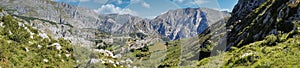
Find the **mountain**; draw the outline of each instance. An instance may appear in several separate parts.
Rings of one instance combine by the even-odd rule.
[[[225,53],[218,54],[218,56],[213,56],[202,59],[199,63],[199,66],[208,67],[214,66],[219,67],[291,67],[289,66],[295,67],[299,67],[298,61],[300,48],[299,39],[299,19],[300,21],[299,14],[299,7],[300,0],[239,0],[232,13],[232,17],[228,21],[226,24],[226,29],[227,31],[223,39],[227,40],[220,42],[228,45],[219,44],[217,47],[222,47]]]
[[[142,33],[148,35],[153,35],[147,37],[154,38],[161,38],[166,37],[171,40],[174,40],[182,38],[193,37],[199,34],[209,26],[218,20],[222,19],[224,17],[229,16],[229,13],[223,12],[218,11],[205,8],[192,8],[173,10],[161,15],[156,18],[151,20],[129,15],[120,15],[116,14],[100,15],[89,9],[67,4],[68,3],[59,3],[53,2],[49,0],[1,0],[0,5],[6,8],[11,15],[16,15],[20,17],[28,17],[41,19],[48,20],[52,22],[52,24],[59,24],[59,26],[55,25],[51,25],[42,23],[35,23],[30,25],[36,27],[42,30],[51,35],[55,38],[63,37],[67,39],[73,41],[71,42],[76,44],[91,45],[96,45],[94,41],[90,40],[96,40],[100,38],[96,38],[99,33],[109,33],[112,35],[127,35],[127,36],[131,33]],[[109,34],[105,36],[110,36]],[[187,17],[188,19],[184,18]]]
[[[202,33],[203,31],[211,25],[224,18],[230,16],[229,13],[219,11],[211,9],[205,8],[185,8],[187,9],[183,9],[171,10],[163,14],[156,17],[155,19],[151,20],[151,24],[154,24],[153,27],[156,30],[161,34],[164,36],[167,36],[169,39],[174,40],[184,38],[194,37],[195,36]]]
[[[130,33],[145,32],[154,32],[152,31],[146,31],[149,29],[144,27],[143,25],[149,26],[143,23],[147,23],[146,19],[139,18],[135,16],[127,15],[113,15],[115,14],[107,15],[100,15],[96,13],[92,10],[85,8],[79,7],[65,3],[59,3],[48,0],[1,0],[0,3],[1,6],[12,15],[19,17],[19,18],[28,19],[29,22],[34,22],[29,24],[31,26],[36,27],[41,30],[47,32],[45,33],[49,34],[55,38],[58,38],[63,37],[70,41],[74,44],[78,44],[82,45],[91,46],[97,45],[94,40],[105,39],[111,39],[112,35],[118,35],[113,37],[123,36],[123,34],[126,38]],[[33,21],[36,19],[41,19],[49,21],[51,23],[41,23],[38,21]],[[141,26],[136,26],[136,25],[140,25]],[[141,30],[141,29],[145,29],[146,30]],[[110,42],[112,41],[107,41]]]
[[[300,0],[239,0],[232,13],[230,18],[225,18],[224,20],[214,24],[209,27],[197,37],[177,40],[166,43],[167,47],[166,59],[157,67],[223,67],[227,68],[236,67],[299,67],[298,61],[300,48],[299,43],[300,38],[299,27],[299,20],[300,20],[298,11],[300,6],[299,7]]]
[[[239,0],[237,4],[231,13],[224,12],[206,8],[188,8],[172,10],[162,14],[153,19],[147,19],[125,14],[121,15],[117,14],[98,14],[89,9],[63,3],[52,2],[51,0],[0,0],[0,40],[1,44],[0,55],[0,66],[9,67],[106,67],[110,68],[123,67],[159,68],[170,67],[195,68],[202,67],[223,67],[227,68],[236,67],[299,67],[300,49],[300,7],[300,0]]]
[[[287,33],[292,31],[295,30],[294,23],[292,23],[298,20],[299,20],[299,13],[297,12],[298,8],[298,0],[284,0],[286,1],[281,0],[277,1],[265,0],[254,0],[252,1],[239,1],[239,3],[234,10],[236,10],[236,12],[232,12],[233,16],[229,21],[228,25],[227,23],[227,28],[228,26],[230,30],[228,33],[228,44],[230,46],[234,45],[239,47],[241,45],[252,43],[252,42],[264,39],[265,37],[272,34],[277,35],[281,33]],[[251,5],[253,6],[242,7],[240,7],[245,5]]]
[[[28,25],[29,22],[28,22],[24,19],[17,18],[9,14],[1,8],[0,9],[0,59],[1,59],[0,63],[0,67],[76,67],[76,63],[74,51],[72,44],[67,40],[63,39],[65,38],[54,39],[52,36],[48,35],[42,31]],[[38,20],[41,21],[43,20]]]
[[[94,66],[103,68],[104,64],[95,64],[101,62],[107,64],[106,67],[120,67],[121,65],[115,63],[120,63],[126,66],[131,60],[126,61],[122,60],[114,60],[121,57],[112,53],[112,51],[101,49],[102,45],[100,44],[104,44],[108,47],[112,44],[110,40],[111,39],[91,40],[97,42],[97,46],[92,46],[79,44],[75,44],[70,41],[68,37],[63,37],[55,38],[43,30],[52,29],[52,30],[57,29],[62,29],[65,27],[71,27],[70,25],[54,23],[53,21],[42,19],[30,17],[14,15],[9,14],[12,11],[7,11],[7,9],[0,8],[0,48],[0,57],[2,61],[0,61],[0,67],[92,67]],[[80,33],[72,33],[72,35],[79,36],[85,35],[91,32],[96,34],[97,37],[92,38],[110,37],[110,34],[108,33],[99,32],[98,30],[90,29],[76,29],[74,28],[69,31],[72,32],[76,32],[80,31]],[[77,41],[82,41],[81,39]],[[119,42],[123,44],[125,43]]]
[[[108,15],[100,15],[100,19],[101,18],[105,20],[105,22],[116,23],[120,26],[112,29],[100,28],[106,31],[119,34],[124,34],[128,33],[139,32],[147,34],[159,34],[163,36],[165,36],[172,40],[183,38],[193,37],[205,30],[206,28],[212,24],[216,23],[217,21],[222,19],[222,18],[230,16],[229,13],[219,11],[211,9],[205,8],[185,8],[187,9],[183,9],[171,10],[167,12],[162,14],[151,20],[140,18],[135,16],[127,15],[110,14]]]
[[[225,47],[221,46],[225,43],[222,43],[222,41],[226,41],[227,40],[223,38],[226,38],[226,28],[225,26],[229,17],[227,17],[223,19],[216,22],[218,23],[213,24],[210,26],[200,34],[195,37],[189,38],[179,39],[181,40],[170,41],[165,44],[166,47],[167,45],[166,59],[157,67],[186,67],[193,68],[201,66],[198,62],[200,61],[198,60],[202,60],[211,56],[215,56],[219,54],[220,51],[224,50]]]
[[[137,32],[147,33],[150,32],[154,32],[154,31],[151,26],[148,19],[141,18],[136,16],[134,16],[127,14],[120,15],[118,14],[110,14],[106,15],[100,15],[100,18],[105,20],[105,22],[110,22],[115,23],[120,26],[117,27],[112,29],[100,28],[100,30],[102,30],[113,33],[118,34],[125,34]]]
[[[12,15],[19,16],[17,17],[23,18],[27,18],[29,22],[32,21],[37,23],[31,23],[30,25],[39,29],[46,32],[48,34],[49,34],[55,38],[58,38],[63,37],[67,39],[73,41],[71,42],[75,44],[90,45],[95,45],[94,42],[88,41],[93,39],[91,37],[95,38],[95,36],[100,32],[98,31],[96,32],[98,33],[92,32],[84,32],[87,30],[93,31],[94,30],[98,30],[98,28],[101,20],[98,18],[98,14],[91,10],[89,10],[85,8],[81,8],[64,3],[59,3],[53,2],[49,0],[1,0],[1,5],[6,11]],[[36,19],[41,19],[50,21],[52,23],[40,23],[36,21],[33,21]],[[106,28],[109,26],[103,26],[102,27]],[[111,23],[104,23],[108,25]],[[77,33],[78,34],[73,34],[73,33]],[[73,31],[75,32],[70,32]]]
[[[71,61],[76,61],[76,65],[71,65],[78,67],[84,67],[101,66],[104,64],[108,67],[115,67],[128,66],[133,65],[137,66],[141,63],[136,63],[142,58],[153,57],[149,54],[160,54],[159,49],[155,48],[155,45],[164,45],[161,47],[165,47],[164,43],[169,40],[173,40],[180,39],[197,36],[196,34],[199,34],[211,25],[218,21],[215,20],[222,20],[223,16],[229,16],[228,13],[210,9],[204,8],[191,8],[172,10],[166,13],[161,15],[154,19],[146,19],[126,14],[121,15],[117,14],[110,14],[100,15],[89,9],[67,4],[68,3],[60,3],[54,2],[50,0],[0,0],[0,5],[6,13],[14,18],[22,20],[28,26],[36,29],[45,35],[51,36],[52,40],[62,40],[62,39],[70,41],[70,45],[74,45],[73,50],[74,57]],[[52,42],[47,44],[52,46]],[[60,59],[55,58],[55,62]],[[56,55],[51,54],[50,56],[54,56]],[[39,38],[34,40],[40,40]],[[157,66],[160,64],[154,64]],[[103,64],[98,64],[100,62]],[[38,62],[34,61],[33,63]],[[171,31],[164,31],[169,30]],[[52,57],[45,57],[50,58]],[[22,45],[24,44],[20,43]]]

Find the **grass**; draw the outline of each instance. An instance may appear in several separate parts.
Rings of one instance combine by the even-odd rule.
[[[159,42],[157,44],[156,42],[153,46],[149,46],[149,51],[152,52],[163,50],[166,50],[167,49],[166,45],[163,44],[165,43]]]
[[[291,4],[291,3],[285,0],[268,0],[257,8],[245,18],[241,21],[244,23],[235,24],[237,25],[233,25],[237,27],[242,27],[239,36],[233,37],[236,38],[241,37],[244,39],[229,41],[230,42],[238,41],[232,46],[230,50],[223,54],[216,56],[205,58],[198,62],[198,66],[209,67],[217,65],[220,65],[225,68],[239,67],[243,68],[247,67],[254,68],[266,68],[281,67],[285,68],[296,67],[300,67],[299,63],[300,49],[300,30],[297,28],[300,28],[299,24],[300,22],[296,20],[288,20],[289,17],[293,17],[297,13],[295,5],[298,6],[298,0],[296,0],[295,4]],[[283,10],[290,9],[289,14],[284,14],[287,16],[277,19],[277,14],[282,11],[273,11],[278,9]],[[262,31],[262,34],[266,34],[266,36],[258,36],[259,39],[255,39],[252,37]],[[277,34],[267,34],[273,29],[277,29]],[[267,12],[271,13],[270,18],[266,18]],[[242,36],[244,32],[248,32],[248,36]],[[262,23],[264,19],[268,19],[266,23]],[[277,20],[278,21],[271,21],[270,19]],[[283,5],[287,5],[279,8],[278,7]],[[238,34],[238,32],[235,33]]]
[[[300,0],[295,0],[295,2],[293,4],[292,2],[288,2],[286,3],[289,7],[294,8],[295,8],[299,5],[300,1]]]
[[[271,35],[267,36],[264,40],[255,42],[244,46],[241,48],[236,49],[229,51],[226,53],[219,56],[222,56],[224,64],[222,65],[226,68],[229,67],[299,67],[300,65],[297,63],[299,63],[300,49],[300,44],[299,39],[300,41],[300,35],[299,37],[300,32],[293,31],[293,32],[288,33],[288,35],[292,35],[296,33],[297,34],[293,36],[295,37],[290,37],[283,41],[279,42],[278,39],[279,38],[285,37],[284,35],[276,37],[275,35]],[[198,63],[199,65],[200,66],[204,66],[209,64],[210,60],[215,60],[221,58],[219,57],[210,57],[202,60]],[[213,65],[215,64],[210,64]]]
[[[38,35],[40,31],[36,29],[34,29],[18,19],[10,15],[6,15],[2,17],[0,17],[0,22],[3,23],[3,27],[0,27],[0,66],[3,67],[9,67],[7,68],[16,67],[34,67],[32,68],[39,67],[75,67],[76,63],[73,54],[72,56],[73,50],[71,43],[61,38],[57,40],[53,39],[50,35],[49,38],[43,38]],[[62,47],[59,51],[55,46],[48,46],[53,44],[54,43],[58,43]],[[66,56],[66,54],[71,54],[71,56]],[[34,32],[31,35],[30,32]]]
[[[217,56],[213,56],[201,59],[198,63],[198,66],[210,67],[218,65],[225,67],[275,67],[279,65],[283,67],[300,66],[297,64],[295,64],[299,55],[298,53],[299,45],[296,41],[299,40],[297,37],[299,33],[297,33],[299,27],[299,23],[289,24],[289,22],[283,21],[289,18],[281,18],[281,21],[271,21],[270,19],[276,20],[277,15],[278,11],[271,11],[274,10],[281,9],[285,9],[289,7],[277,8],[283,4],[281,3],[285,3],[288,1],[280,0],[269,0],[264,3],[247,16],[242,22],[244,23],[238,23],[233,26],[240,27],[242,28],[238,31],[234,32],[237,37],[230,41],[235,43],[229,52],[224,53],[226,54],[221,54]],[[212,30],[207,30],[203,32],[203,33],[199,35],[199,41],[207,46],[205,48],[201,48],[200,52],[203,51],[210,52],[212,46],[219,43],[208,38],[219,38],[218,36],[225,36],[221,34],[213,34],[217,29]],[[180,53],[180,51],[175,51],[180,49],[180,47],[176,47],[168,46],[168,54],[165,61],[159,66],[164,67],[175,67],[179,64],[183,64],[177,61],[182,59],[171,58],[173,57],[178,57],[177,53]],[[281,60],[285,62],[295,61],[291,63],[285,63],[288,65],[285,65],[279,61],[275,62],[270,62],[273,60]],[[268,12],[271,12],[270,18],[264,23],[262,23],[266,17]],[[274,29],[279,29],[276,31],[280,34],[267,34]],[[261,32],[267,36],[258,36],[254,38],[252,37]],[[296,13],[296,9],[291,9],[291,12],[288,17]],[[292,46],[287,49],[276,49],[279,48],[286,48],[290,45],[295,45],[297,46]],[[235,42],[238,37],[243,38]],[[167,43],[168,45],[172,45],[174,43]],[[293,31],[294,30],[291,28],[298,29]],[[273,27],[277,25],[279,27]],[[296,27],[290,27],[294,25]],[[282,51],[286,51],[283,54]],[[273,55],[279,55],[274,57]],[[288,57],[283,56],[287,55]],[[288,50],[292,48],[292,50]],[[225,28],[227,27],[222,27]]]
[[[181,50],[181,45],[179,40],[178,40],[171,42],[167,42],[167,48],[166,57],[163,62],[158,66],[160,67],[176,67],[180,64]]]

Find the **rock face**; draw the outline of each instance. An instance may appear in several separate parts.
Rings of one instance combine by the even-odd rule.
[[[23,18],[30,19],[31,22],[29,23],[30,25],[39,29],[43,31],[48,34],[52,35],[54,38],[58,38],[62,37],[67,39],[70,40],[76,44],[89,45],[94,45],[94,43],[90,41],[91,39],[96,37],[96,35],[100,32],[96,30],[100,27],[108,27],[106,26],[102,26],[101,20],[102,19],[98,18],[98,14],[91,10],[74,6],[64,3],[59,3],[53,2],[49,0],[1,0],[0,2],[1,6],[3,6],[7,9],[12,11],[7,11],[10,13],[14,15],[16,15]],[[36,19],[42,19],[45,21],[34,20]],[[104,23],[105,25],[109,25],[111,23]]]
[[[154,32],[154,31],[151,26],[148,19],[141,18],[134,16],[126,14],[121,15],[117,14],[109,14],[107,15],[100,15],[100,18],[104,20],[102,23],[115,23],[110,25],[112,25],[112,27],[110,28],[99,28],[100,30],[104,30],[103,31],[112,33],[117,34],[126,34],[130,33],[139,32],[145,33]],[[104,26],[110,26],[106,24],[106,25],[104,24]]]
[[[158,32],[164,36],[167,36],[169,39],[174,40],[182,38],[193,37],[199,34],[200,34],[207,28],[211,25],[220,20],[226,17],[230,16],[229,13],[219,11],[205,8],[185,8],[187,9],[182,9],[172,10],[155,18],[154,20],[151,20],[152,25],[153,23],[153,28],[158,31]]]
[[[252,67],[267,66],[274,67],[282,64],[296,66],[300,64],[289,63],[271,62],[270,61],[286,59],[293,62],[294,58],[298,58],[298,56],[294,54],[298,54],[299,42],[299,33],[300,7],[300,0],[239,0],[239,3],[235,7],[231,16],[228,21],[219,21],[222,23],[216,23],[212,25],[207,29],[200,34],[198,38],[183,39],[172,43],[172,44],[176,43],[181,45],[181,50],[176,52],[172,52],[179,48],[175,48],[173,49],[169,47],[168,50],[173,53],[181,53],[181,60],[185,61],[177,62],[178,63],[183,63],[188,66],[193,64],[188,64],[189,60],[191,61],[194,59],[200,60],[199,65],[197,66],[210,67],[221,67],[219,66],[228,67],[232,67],[247,66]],[[173,60],[170,62],[163,62],[166,63],[173,63],[171,64],[165,64],[161,65],[162,67],[167,66],[177,66],[174,57],[179,55],[172,55],[172,57],[168,57],[168,60]],[[279,55],[283,55],[280,57],[274,56],[274,54]],[[227,58],[220,59],[220,56]],[[268,50],[272,48],[274,50]],[[295,50],[289,50],[293,48]],[[224,50],[224,53],[220,52]],[[284,51],[286,53],[280,53]],[[189,58],[192,55],[193,58]],[[265,66],[264,63],[268,63]],[[281,49],[276,50],[280,47]],[[219,60],[222,60],[221,63]],[[290,56],[292,57],[285,57]],[[185,59],[190,59],[186,60]]]
[[[291,31],[294,30],[294,26],[293,22],[300,20],[300,14],[299,9],[300,11],[299,4],[300,0],[239,0],[238,4],[235,7],[233,11],[232,16],[226,25],[228,29],[227,40],[229,46],[233,46],[242,47],[239,45],[243,45],[251,43],[255,41],[261,40],[268,35],[273,34],[277,35],[281,33],[286,33]]]
[[[151,37],[160,38],[161,35],[167,37],[172,40],[183,38],[192,37],[197,35],[204,31],[207,27],[221,19],[229,15],[229,13],[219,11],[205,8],[188,8],[184,9],[172,10],[166,13],[161,15],[156,18],[151,20],[129,15],[120,15],[116,14],[100,15],[89,9],[75,6],[64,3],[57,3],[50,0],[0,0],[0,6],[4,6],[8,9],[11,14],[22,17],[28,18],[42,19],[47,21],[46,23],[43,21],[39,21],[31,20],[30,25],[39,29],[43,31],[48,34],[52,35],[54,38],[58,38],[62,37],[72,41],[77,44],[90,45],[96,45],[92,40],[106,38],[112,38],[111,34],[116,35],[114,34],[123,35],[127,35],[131,33],[142,33],[148,35],[153,35],[147,37]],[[104,35],[101,33],[110,33]],[[102,35],[101,37],[98,35]]]
[[[218,63],[214,62],[215,59],[220,60],[219,57],[209,57],[209,61],[206,59],[202,59],[199,66],[213,67],[209,65],[212,65],[218,66],[219,64],[225,67],[237,67],[241,66],[258,67],[265,66],[272,67],[276,67],[284,65],[280,67],[293,66],[299,66],[299,64],[293,63],[281,63],[283,62],[294,61],[294,58],[299,58],[299,45],[300,25],[299,27],[300,19],[300,0],[239,0],[233,11],[232,16],[226,24],[227,32],[224,39],[227,40],[227,48],[226,53],[221,55],[222,57],[226,57],[223,63]],[[280,62],[276,62],[275,60],[280,60]],[[201,56],[205,55],[202,54]]]
[[[100,28],[101,30],[118,34],[122,34],[138,32],[149,34],[159,34],[167,37],[172,40],[174,40],[182,38],[193,37],[205,30],[207,27],[222,19],[222,18],[230,16],[229,13],[219,11],[206,8],[185,8],[187,9],[183,9],[171,10],[151,20],[141,18],[129,15],[122,15],[114,14],[104,15],[100,15],[100,18],[105,20],[105,23],[115,23],[115,25],[111,24],[111,25],[116,26],[109,29],[110,28]]]
[[[231,17],[231,19],[233,19],[237,20],[245,18],[248,14],[252,12],[252,10],[256,9],[257,8],[262,4],[268,0],[239,0],[237,4],[235,6],[232,12],[232,16],[237,16],[235,17]],[[231,24],[230,22],[229,24]]]

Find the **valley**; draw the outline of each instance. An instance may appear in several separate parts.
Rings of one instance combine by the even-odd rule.
[[[216,68],[220,67],[225,68],[240,67],[244,68],[251,67],[299,67],[300,45],[300,11],[300,0],[239,0],[231,12],[221,11],[209,8],[186,8],[170,10],[152,19],[144,18],[128,14],[99,14],[88,8],[72,5],[68,3],[51,1],[52,0],[0,0],[0,61],[0,68],[23,67],[77,67],[81,68],[85,67],[90,68],[144,68],[197,68],[201,67]]]

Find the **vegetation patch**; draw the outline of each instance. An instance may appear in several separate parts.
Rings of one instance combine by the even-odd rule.
[[[7,67],[59,67],[75,67],[76,65],[75,59],[73,55],[73,49],[71,43],[61,38],[57,40],[55,40],[49,36],[49,38],[43,38],[38,35],[39,31],[35,29],[32,29],[32,27],[28,26],[21,21],[20,21],[12,16],[8,15],[7,15],[1,18],[0,21],[3,25],[5,27],[0,27],[0,66]],[[33,31],[33,34],[29,33]]]

